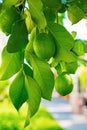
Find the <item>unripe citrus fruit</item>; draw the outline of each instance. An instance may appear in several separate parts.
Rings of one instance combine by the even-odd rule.
[[[62,74],[58,76],[55,81],[55,88],[58,93],[63,96],[64,96],[70,93],[73,89],[73,83],[72,79],[69,75],[65,74],[65,75]]]
[[[33,46],[35,53],[39,58],[44,59],[49,59],[54,56],[55,50],[55,44],[53,38],[52,40],[52,36],[51,38],[48,34],[44,33],[41,33],[37,35],[33,43]]]

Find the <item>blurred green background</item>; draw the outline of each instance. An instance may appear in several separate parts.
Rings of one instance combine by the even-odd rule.
[[[9,84],[8,81],[5,81],[2,87],[2,82],[4,81],[1,81],[0,84],[0,130],[63,130],[63,129],[58,123],[47,110],[46,108],[42,107],[40,107],[40,108],[35,116],[31,119],[30,124],[28,127],[24,128],[26,118],[27,110],[27,104],[24,104],[19,111],[16,111],[16,110],[12,104],[10,100],[8,92],[9,92]],[[8,87],[6,87],[7,85]]]
[[[58,123],[46,109],[47,108],[40,108],[37,114],[31,119],[30,124],[28,127],[24,128],[26,113],[27,112],[26,108],[26,104],[24,104],[24,105],[20,111],[18,113],[12,105],[13,104],[9,103],[5,98],[5,101],[1,102],[0,103],[0,130],[63,130],[63,129]]]

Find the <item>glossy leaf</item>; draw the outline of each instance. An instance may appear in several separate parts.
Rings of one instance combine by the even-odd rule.
[[[76,31],[75,31],[70,32],[72,33],[72,36],[75,40],[77,33]]]
[[[85,49],[85,53],[87,53],[87,40],[83,40],[84,48]]]
[[[46,20],[44,15],[42,11],[43,5],[41,1],[42,0],[38,0],[38,2],[34,0],[28,0],[29,7],[32,18],[36,24],[37,24],[40,29],[44,29],[46,26]]]
[[[50,65],[49,67],[48,63],[45,62],[40,60],[36,57],[34,55],[30,55],[29,52],[26,52],[26,57],[27,61],[31,63],[31,65],[33,68],[33,74],[34,78],[37,82],[39,85],[41,89],[41,91],[42,97],[48,100],[51,100],[52,93],[54,86],[54,78],[53,74],[50,69]]]
[[[16,22],[13,27],[11,36],[9,38],[7,44],[7,48],[8,52],[12,53],[23,50],[26,46],[28,42],[28,34],[27,29],[25,23],[25,21],[23,20],[19,20],[21,21]]]
[[[61,71],[64,73],[71,74],[75,74],[76,71],[78,67],[78,65],[77,61],[73,62],[69,62],[71,63],[64,62],[60,62],[61,67]]]
[[[25,20],[28,32],[31,33],[32,29],[34,28],[35,24],[32,19],[31,16],[30,12],[27,8],[24,13],[25,13],[26,17],[26,19]]]
[[[73,23],[71,24],[76,24],[78,22],[82,19],[84,18],[84,13],[77,5],[73,5],[69,7],[68,10],[68,16],[69,20]]]
[[[0,30],[2,30],[5,34],[6,32],[6,36],[7,35],[11,33],[13,22],[14,24],[16,20],[17,22],[20,18],[20,13],[16,8],[12,6],[11,8],[4,8],[6,9],[3,8],[0,13]]]
[[[81,1],[76,4],[78,5],[80,9],[84,11],[84,13],[87,13],[87,0],[79,0]]]
[[[56,77],[58,73],[58,75],[65,74],[74,74],[78,66],[82,65],[87,66],[87,62],[86,58],[81,55],[85,54],[87,52],[87,48],[86,41],[84,41],[83,45],[79,42],[75,40],[73,39],[76,39],[76,32],[70,32],[73,34],[70,34],[68,30],[64,27],[63,21],[64,19],[66,9],[67,11],[68,19],[70,20],[72,24],[76,24],[77,23],[84,18],[87,19],[87,0],[1,0],[0,5],[0,30],[4,32],[7,35],[9,35],[8,40],[4,49],[2,53],[2,62],[0,68],[0,83],[4,83],[1,85],[5,86],[4,82],[6,82],[3,80],[9,81],[9,77],[10,78],[15,75],[14,79],[10,85],[11,85],[9,93],[11,98],[12,102],[17,110],[19,110],[22,105],[26,100],[28,104],[28,110],[26,119],[25,126],[29,125],[30,119],[38,110],[42,98],[49,100],[51,100],[53,90],[55,85],[54,82],[54,74]],[[39,34],[44,34],[42,33],[48,34],[50,39],[47,43],[48,44],[51,39],[53,40],[53,44],[55,49],[53,55],[50,56],[51,58],[42,59],[38,58],[34,45],[36,37]],[[51,51],[52,52],[53,52],[53,48],[49,48],[44,45],[44,50],[42,55],[46,54],[46,49]],[[38,48],[37,46],[35,47],[40,49],[40,44],[42,39],[47,39],[42,36],[38,41]],[[55,69],[51,70],[51,67],[55,67]],[[38,52],[42,53],[41,49]],[[64,86],[62,79],[61,82]],[[2,46],[0,43],[0,47]],[[87,78],[85,78],[86,82]],[[69,89],[66,90],[69,91]],[[70,91],[71,92],[72,88]],[[76,43],[77,42],[77,46]]]
[[[19,0],[3,0],[3,6],[4,8],[8,8],[16,4]]]
[[[2,62],[0,68],[0,80],[4,80],[9,78],[19,71],[23,63],[23,59],[24,57],[22,52],[13,54],[11,54],[7,52],[7,48],[6,47],[3,49],[2,56]]]
[[[74,51],[72,52],[74,52],[79,56],[84,55],[85,51],[85,47],[83,42],[79,39],[77,40],[75,40],[74,46],[72,50]]]
[[[77,60],[77,57],[73,52],[63,48],[62,47],[58,47],[58,51],[56,56],[53,58],[56,59],[57,63],[58,61],[62,61],[69,62],[67,63],[73,62]]]
[[[13,80],[10,86],[10,90],[9,91],[10,97],[12,101],[13,104],[18,111],[19,109],[22,105],[28,98],[28,96],[25,86],[25,80],[22,70],[18,72],[15,79]]]
[[[45,7],[46,6],[50,8],[54,8],[58,9],[56,8],[60,9],[61,7],[61,0],[54,0],[56,1],[52,0],[48,1],[50,0],[42,0],[42,1]]]
[[[59,61],[71,62],[76,61],[77,57],[76,56],[71,50],[72,46],[73,48],[74,43],[74,39],[73,38],[65,28],[61,25],[59,25],[55,23],[49,23],[48,26],[48,28],[54,38],[56,42],[55,41],[56,45],[56,53],[54,57],[54,59],[52,65],[55,66],[57,65]]]
[[[78,58],[78,61],[85,66],[87,66],[87,60],[80,58]]]
[[[2,88],[7,88],[5,87],[9,86],[10,83],[9,80],[4,80],[0,81],[0,86],[2,91]]]
[[[49,21],[53,21],[54,22],[56,18],[56,12],[53,10],[49,8],[45,8],[44,10],[44,14],[48,22]]]
[[[48,24],[48,28],[51,33],[57,42],[58,42],[59,46],[65,49],[69,50],[73,47],[74,41],[73,37],[71,36],[69,32],[64,28],[66,27],[63,27],[63,26],[56,23],[49,22]]]
[[[26,50],[30,53],[34,53],[33,44],[34,40],[36,36],[36,27],[34,28],[33,29],[31,32],[29,41],[26,47]]]
[[[78,67],[78,62],[76,61],[77,62],[66,63],[66,67],[67,73],[71,74],[75,74],[76,71]]]
[[[28,107],[26,118],[25,121],[24,128],[27,127],[30,123],[30,115],[29,104]]]
[[[58,9],[58,12],[63,14],[66,10],[66,6],[67,5],[63,4],[62,3],[61,8]]]
[[[33,71],[31,67],[29,65],[25,64],[24,63],[23,67],[25,74],[29,76],[33,77]]]
[[[32,117],[37,111],[39,107],[41,100],[41,91],[39,86],[37,82],[32,78],[28,76],[25,76],[25,83],[28,94],[28,99],[29,113],[30,115],[28,116]]]

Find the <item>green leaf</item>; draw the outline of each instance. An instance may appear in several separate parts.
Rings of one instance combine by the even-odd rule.
[[[8,8],[16,4],[19,0],[3,0],[3,6],[4,8]]]
[[[76,61],[77,62],[66,63],[66,67],[67,73],[71,74],[75,74],[76,71],[78,67],[78,62]]]
[[[59,46],[65,49],[69,50],[73,47],[74,41],[73,37],[71,35],[63,26],[56,23],[49,22],[48,24],[48,28],[51,33],[57,42],[58,42]]]
[[[77,33],[76,31],[72,31],[71,33],[73,38],[74,38],[75,40]]]
[[[71,24],[76,24],[78,22],[83,18],[84,18],[84,13],[77,5],[73,5],[69,7],[67,11],[68,11],[68,16],[69,20],[73,23]]]
[[[31,17],[31,16],[30,12],[27,8],[24,13],[26,16],[25,22],[27,27],[28,32],[31,33],[32,29],[35,27],[35,23],[33,21]]]
[[[3,80],[1,81],[0,82],[0,86],[1,90],[5,88],[10,84],[9,80]]]
[[[58,61],[62,61],[69,62],[67,63],[73,62],[77,60],[77,57],[73,52],[63,48],[64,47],[58,47],[58,51],[56,56],[54,58],[58,63]]]
[[[52,93],[54,86],[54,76],[51,70],[50,69],[50,65],[49,67],[48,63],[45,62],[40,60],[36,57],[34,55],[30,55],[29,52],[26,52],[25,56],[28,62],[32,64],[31,65],[33,69],[33,75],[35,79],[39,85],[41,89],[41,91],[42,97],[48,100],[51,100]]]
[[[38,84],[34,79],[30,77],[25,75],[25,83],[28,94],[28,101],[29,113],[30,115],[28,116],[32,117],[37,111],[39,107],[41,100],[41,92],[40,88]]]
[[[79,38],[78,40],[75,40],[74,46],[72,50],[73,52],[79,56],[84,55],[85,51],[85,47],[83,41],[82,42]]]
[[[44,5],[45,6],[46,6],[52,9],[52,8],[57,9],[57,8],[60,9],[62,4],[61,5],[61,0],[54,0],[56,1],[52,0],[42,0],[42,1]]]
[[[85,53],[87,53],[87,40],[83,40],[84,48],[85,49]]]
[[[24,63],[23,67],[25,74],[29,76],[33,77],[33,71],[31,67],[29,65],[25,64]]]
[[[56,16],[56,11],[53,10],[49,8],[45,8],[44,10],[44,14],[47,20],[47,21],[51,21],[55,22]]]
[[[4,80],[9,78],[19,71],[23,63],[24,57],[22,52],[13,54],[7,52],[7,48],[6,47],[3,49],[2,56],[2,62],[0,68],[0,80]]]
[[[0,12],[1,14],[2,7],[2,3],[0,3]]]
[[[62,72],[70,74],[75,74],[75,73],[77,69],[78,65],[77,61],[75,62],[69,62],[71,63],[63,62],[64,63],[60,62],[60,63],[62,71]]]
[[[29,41],[26,47],[26,50],[30,52],[30,53],[34,53],[33,44],[34,40],[36,36],[36,29],[37,31],[36,27],[34,28],[33,29],[31,32]]]
[[[87,66],[87,60],[81,58],[77,58],[79,59],[77,60],[85,66]]]
[[[23,20],[19,20],[21,21],[16,22],[13,27],[12,33],[8,40],[7,44],[7,48],[8,52],[12,53],[23,50],[26,46],[28,42],[28,34],[27,29],[25,23],[25,21]]]
[[[30,113],[29,106],[28,104],[28,108],[27,115],[25,121],[24,128],[26,128],[30,123]]]
[[[16,77],[12,82],[10,86],[10,90],[9,91],[10,97],[12,101],[13,104],[18,111],[19,109],[22,105],[28,98],[28,96],[25,86],[25,80],[22,70],[21,70],[17,73]]]
[[[61,8],[58,9],[58,12],[63,14],[66,10],[66,4],[63,4],[62,2]]]
[[[40,29],[44,29],[46,26],[46,20],[44,15],[42,11],[43,5],[41,1],[42,0],[38,0],[38,2],[34,0],[28,0],[29,7],[32,18],[36,24],[37,24]]]
[[[78,1],[77,5],[78,5],[80,9],[84,11],[84,13],[87,13],[87,0],[80,0],[80,2]]]
[[[56,46],[56,53],[54,57],[52,65],[55,66],[57,65],[59,61],[72,62],[76,60],[77,59],[76,55],[70,50],[73,48],[74,43],[74,39],[73,38],[69,33],[63,26],[56,23],[50,23],[52,22],[48,23],[48,28],[55,40]]]
[[[11,8],[3,8],[0,13],[0,30],[2,30],[5,34],[6,32],[6,36],[7,35],[11,33],[13,22],[14,24],[16,20],[17,22],[20,18],[20,13],[16,8],[12,6]]]

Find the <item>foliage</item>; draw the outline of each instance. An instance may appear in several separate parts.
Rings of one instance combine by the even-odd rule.
[[[24,125],[25,115],[26,112],[23,111],[27,109],[24,106],[19,112],[19,114],[17,113],[13,107],[12,108],[9,112],[9,107],[10,109],[11,105],[10,103],[9,106],[5,104],[6,107],[4,107],[4,103],[5,103],[4,101],[1,105],[0,103],[1,110],[0,108],[0,130],[22,130]],[[36,115],[33,117],[31,121],[30,126],[27,127],[23,130],[40,130],[38,129],[50,130],[54,129],[55,130],[63,130],[63,129],[58,123],[52,116],[45,108],[40,108]],[[22,113],[19,117],[20,112],[22,112]],[[43,124],[45,123],[46,125]]]
[[[10,80],[8,79],[14,76],[11,85],[10,83],[10,88],[9,92],[12,102],[18,111],[25,101],[28,103],[28,110],[27,115],[26,122],[25,126],[29,124],[30,118],[36,113],[38,109],[40,104],[41,98],[44,98],[48,100],[51,100],[53,88],[54,88],[55,80],[51,67],[54,67],[58,73],[58,75],[65,74],[74,74],[78,66],[78,62],[83,63],[81,64],[87,65],[87,61],[85,61],[82,57],[87,51],[87,44],[80,40],[75,38],[74,33],[70,34],[63,25],[61,21],[62,16],[64,16],[64,12],[67,11],[67,15],[72,24],[76,24],[82,19],[87,19],[87,0],[37,0],[39,1],[31,0],[3,0],[0,3],[0,30],[4,32],[8,37],[7,43],[2,52],[2,62],[0,68],[0,80]],[[44,45],[44,48],[41,44],[43,41],[39,40],[43,38],[44,41],[49,41],[47,44],[51,41],[52,45],[50,44],[51,51],[49,47]],[[39,38],[38,43],[40,48],[34,47],[34,44],[38,36],[42,36]],[[48,37],[50,37],[46,40],[43,34],[44,34]],[[40,53],[37,56],[37,48]],[[46,54],[46,52],[48,57],[44,58]],[[47,51],[48,48],[50,55]]]
[[[30,126],[29,125],[28,129],[33,130],[42,130],[40,129],[47,130],[63,130],[63,129],[58,123],[47,110],[46,108],[40,108],[36,115],[32,118]]]
[[[6,115],[6,113],[2,113],[1,115],[0,113],[0,129],[3,130],[22,130],[19,128],[22,128],[19,123],[20,121],[20,119],[16,119],[18,118],[15,114],[11,113],[7,113]],[[23,120],[21,120],[21,121],[22,121]],[[15,123],[14,124],[14,122],[15,122]]]
[[[11,103],[7,101],[9,100],[6,99],[2,102],[0,102],[0,130],[22,130],[23,126],[23,121],[24,123],[25,117],[24,118],[23,113],[20,117],[18,114],[16,110],[15,112],[15,110]]]

